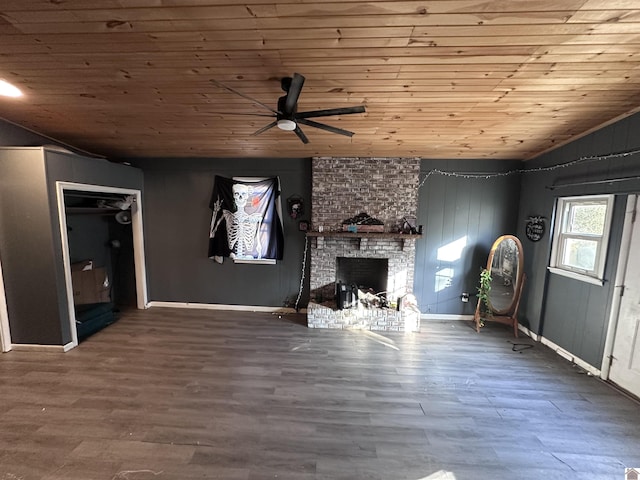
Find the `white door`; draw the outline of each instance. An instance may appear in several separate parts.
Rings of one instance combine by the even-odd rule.
[[[618,385],[636,396],[640,397],[640,217],[631,224],[631,234],[623,284],[623,293],[621,298],[612,354],[612,360],[609,372],[609,379]],[[637,212],[637,198],[635,208]]]
[[[8,316],[2,271],[2,266],[0,263],[0,352],[6,352],[11,350],[11,341],[10,336]]]

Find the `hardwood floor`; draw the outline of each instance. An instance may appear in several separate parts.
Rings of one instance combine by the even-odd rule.
[[[117,323],[98,333],[67,354],[12,352],[0,355],[0,480],[177,480],[210,479],[240,480],[467,479],[623,479],[625,467],[640,467],[640,405],[527,338],[514,339],[506,327],[488,324],[478,335],[470,322],[429,322],[419,334],[387,334],[307,329],[302,315],[291,315],[163,309],[125,312]]]

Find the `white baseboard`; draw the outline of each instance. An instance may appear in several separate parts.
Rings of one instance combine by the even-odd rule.
[[[467,315],[445,314],[438,314],[424,313],[420,315],[420,320],[436,320],[447,321],[460,320],[471,321],[474,319],[474,315]]]
[[[302,309],[298,312],[293,308],[287,307],[270,307],[260,306],[238,305],[214,304],[197,303],[173,302],[151,301],[145,306],[148,308],[153,308],[157,307],[164,308],[204,309],[212,310],[229,311],[261,312],[268,313],[282,313],[287,314],[294,313],[306,313],[307,309]]]
[[[596,368],[580,358],[565,350],[553,342],[549,340],[544,337],[540,337],[540,342],[553,350],[558,354],[580,367],[589,373],[595,376],[600,376],[600,369]]]
[[[535,333],[531,331],[526,327],[523,327],[525,326],[519,324],[518,327],[520,331],[521,331],[534,340],[534,341],[539,342],[540,336]]]
[[[535,334],[525,327],[519,325],[519,329],[534,340],[534,341],[539,342],[553,350],[556,353],[562,357],[578,366],[594,376],[600,377],[601,373],[600,369],[595,367],[556,344],[552,341],[542,336]]]
[[[66,348],[71,344],[65,345],[49,345],[27,344],[17,344],[13,343],[11,346],[12,351],[36,352],[47,353],[64,353],[73,347]]]

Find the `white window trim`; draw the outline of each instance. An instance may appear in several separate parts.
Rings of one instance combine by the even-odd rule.
[[[588,283],[601,286],[604,284],[604,273],[609,242],[615,195],[610,194],[608,195],[591,195],[567,197],[558,198],[555,209],[555,221],[551,255],[548,270],[552,273]],[[571,202],[589,202],[599,200],[606,200],[607,204],[607,209],[603,229],[603,234],[600,241],[598,258],[596,268],[596,275],[591,275],[586,273],[582,273],[577,269],[569,269],[558,266],[557,258],[559,254],[559,240],[561,236],[563,218],[564,214],[564,204]]]
[[[547,267],[548,271],[554,274],[570,278],[588,283],[595,285],[601,286],[605,283],[603,280],[598,278],[559,268],[549,266],[551,267]]]

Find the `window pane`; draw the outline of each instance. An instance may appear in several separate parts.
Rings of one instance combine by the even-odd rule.
[[[596,241],[569,238],[565,240],[565,247],[563,251],[562,264],[571,267],[591,271],[595,271],[596,251],[597,253],[598,242]]]
[[[606,204],[578,205],[573,204],[571,208],[570,222],[568,226],[568,232],[578,234],[587,234],[602,235],[604,227],[605,219],[607,208]]]
[[[592,283],[594,279],[603,280],[610,231],[611,215],[615,199],[615,195],[590,195],[559,198],[556,207],[555,231],[553,235],[553,242],[549,265],[551,272]]]

